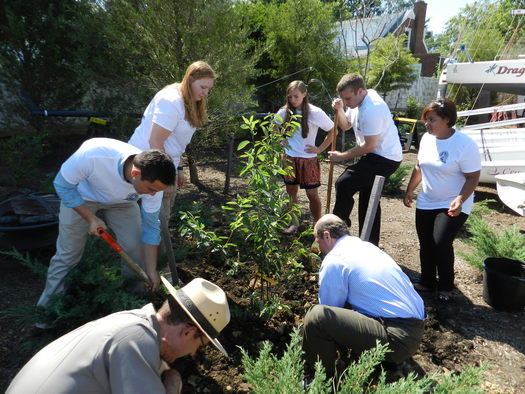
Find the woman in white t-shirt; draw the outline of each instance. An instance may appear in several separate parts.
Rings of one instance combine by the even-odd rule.
[[[300,124],[300,128],[287,138],[284,158],[293,168],[293,175],[284,177],[286,189],[294,204],[298,204],[298,192],[299,188],[305,189],[314,223],[321,217],[321,203],[318,192],[320,184],[320,166],[316,155],[323,152],[330,144],[332,137],[334,123],[322,109],[308,103],[307,85],[301,81],[293,81],[288,86],[286,93],[286,104],[276,113],[280,118],[276,123],[289,123],[292,115],[301,115],[295,120]],[[319,128],[329,132],[322,143],[318,148],[315,144],[317,133]],[[294,223],[283,233],[290,234],[297,232],[298,223]]]
[[[184,183],[184,175],[180,160],[196,129],[204,126],[207,120],[207,97],[213,86],[217,76],[213,69],[205,61],[196,61],[188,67],[181,82],[172,84],[165,87],[156,94],[145,110],[140,124],[128,142],[142,150],[151,149],[159,149],[169,154],[177,168],[176,187],[182,187]],[[175,187],[165,191],[161,214],[169,219],[175,196]]]
[[[433,102],[424,109],[422,115],[427,131],[421,140],[418,155],[418,161],[412,173],[404,199],[404,206],[411,207],[416,187],[421,183],[421,188],[417,198],[416,209],[416,227],[420,244],[421,280],[413,285],[417,291],[424,292],[438,290],[440,298],[444,300],[450,299],[454,285],[454,257],[453,242],[460,228],[466,221],[473,205],[474,191],[479,181],[481,162],[477,145],[470,137],[452,128],[457,118],[455,103],[447,99],[440,99]]]

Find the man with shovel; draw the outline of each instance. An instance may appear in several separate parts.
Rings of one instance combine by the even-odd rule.
[[[225,292],[214,284],[201,278],[196,278],[179,290],[175,290],[167,280],[162,277],[163,282],[169,291],[169,297],[157,311],[151,303],[140,309],[118,312],[86,324],[52,342],[37,353],[14,378],[7,390],[9,394],[53,393],[59,394],[116,393],[130,394],[139,393],[180,393],[182,386],[181,374],[166,365],[183,356],[196,354],[199,347],[211,342],[227,356],[226,351],[216,338],[230,320],[230,312]]]
[[[54,186],[61,200],[59,219],[59,233],[56,246],[57,251],[50,261],[45,288],[37,304],[43,307],[47,306],[51,295],[64,290],[64,280],[69,271],[80,261],[88,234],[99,236],[98,228],[107,229],[106,222],[115,233],[120,244],[130,257],[138,264],[144,263],[143,268],[151,281],[153,290],[159,286],[160,279],[156,270],[158,245],[160,241],[159,213],[162,197],[162,191],[175,182],[175,168],[169,156],[160,150],[149,150],[141,152],[138,148],[117,140],[105,138],[94,138],[85,142],[63,163],[59,172],[54,181]],[[124,277],[135,278],[134,272],[125,265],[123,272]],[[137,204],[138,199],[142,200],[141,205]]]
[[[377,340],[389,346],[390,352],[385,355],[386,362],[398,363],[412,356],[418,348],[423,334],[425,313],[423,301],[413,287],[410,281],[393,259],[373,244],[349,235],[347,226],[340,218],[332,214],[327,214],[320,218],[314,229],[314,235],[321,251],[326,254],[319,272],[319,304],[311,308],[305,316],[303,331],[303,347],[307,367],[313,369],[315,362],[320,359],[328,375],[332,376],[336,373],[335,365],[339,348],[350,349],[355,356],[375,346]]]
[[[363,78],[357,74],[347,74],[342,77],[337,86],[340,98],[335,100],[332,104],[338,120],[338,125],[343,131],[353,128],[356,139],[356,146],[344,152],[334,151],[328,151],[328,159],[332,162],[337,162],[359,158],[358,162],[347,167],[336,182],[336,197],[333,213],[341,218],[350,226],[350,221],[349,217],[354,204],[354,195],[359,191],[359,205],[358,210],[359,234],[363,228],[370,197],[376,174],[388,178],[399,166],[402,160],[402,149],[398,135],[398,131],[393,121],[388,106],[375,90],[366,88]],[[369,240],[374,245],[379,245],[381,209],[378,205]],[[344,106],[348,107],[345,114]]]

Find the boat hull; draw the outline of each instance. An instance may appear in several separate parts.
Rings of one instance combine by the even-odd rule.
[[[471,137],[477,144],[480,154],[482,168],[479,182],[496,184],[496,175],[507,175],[525,172],[525,128],[509,128],[507,129],[480,129],[462,130],[463,133]]]
[[[521,216],[525,216],[525,170],[521,173],[502,175],[496,175],[497,185],[497,189],[498,195],[502,202]]]

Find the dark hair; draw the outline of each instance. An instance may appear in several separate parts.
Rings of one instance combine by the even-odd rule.
[[[178,303],[171,295],[167,298],[157,312],[171,325],[184,324],[195,326],[194,322],[186,312],[182,308]]]
[[[363,77],[358,74],[352,73],[350,74],[345,74],[340,80],[337,85],[337,92],[339,93],[349,88],[353,89],[354,93],[357,93],[358,89],[366,89],[365,83]]]
[[[133,159],[133,165],[141,170],[141,180],[145,180],[151,182],[159,181],[165,185],[173,185],[175,181],[175,167],[169,155],[157,149],[149,149],[151,150],[146,150],[136,155]]]
[[[447,126],[452,127],[456,123],[457,117],[457,113],[456,106],[454,102],[446,98],[442,98],[436,100],[432,102],[424,108],[422,113],[421,120],[426,121],[426,118],[429,112],[434,111],[439,117],[448,119]]]
[[[289,122],[292,114],[296,114],[296,109],[293,107],[288,99],[288,97],[291,91],[296,90],[300,91],[302,93],[307,93],[307,86],[303,81],[297,80],[291,82],[288,86],[286,92],[286,106],[285,104],[286,113],[284,121],[285,123]],[[304,98],[302,102],[301,109],[301,116],[302,116],[300,120],[302,133],[302,138],[307,138],[309,132],[308,123],[309,112],[308,99],[308,93]]]
[[[321,221],[316,225],[317,229],[317,236],[321,238],[325,231],[328,231],[332,239],[339,239],[344,235],[349,234],[348,227],[344,222],[344,221],[339,218],[332,220],[327,220]]]

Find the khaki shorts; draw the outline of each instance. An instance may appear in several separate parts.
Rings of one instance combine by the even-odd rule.
[[[319,187],[321,175],[320,170],[320,165],[318,160],[316,157],[312,158],[306,158],[294,157],[286,155],[283,155],[283,159],[285,163],[293,168],[293,176],[283,176],[285,184],[290,185],[299,185],[303,189],[310,189]]]

